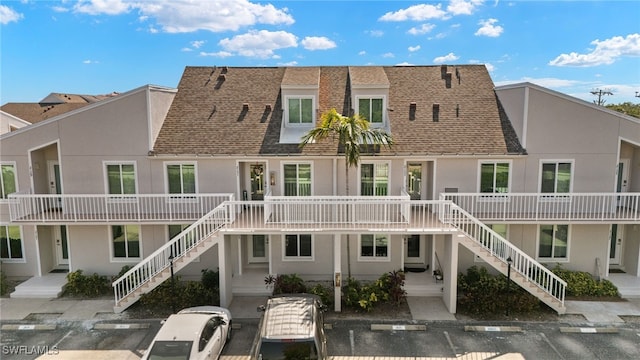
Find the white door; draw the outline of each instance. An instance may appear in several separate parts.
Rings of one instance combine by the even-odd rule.
[[[58,266],[63,265],[69,265],[69,256],[68,243],[67,230],[66,226],[54,226],[54,243],[56,255],[56,262]]]
[[[624,193],[628,192],[629,186],[629,173],[630,159],[622,159],[619,163],[617,169],[616,192],[620,193]],[[624,197],[618,197],[618,206],[626,206],[626,202]]]
[[[268,241],[267,235],[251,235],[248,242],[248,251],[249,255],[248,262],[251,263],[265,263],[269,261],[267,259],[268,255]]]
[[[425,265],[424,252],[424,243],[420,235],[410,235],[406,238],[405,249],[405,258],[404,263],[409,266],[414,265]]]
[[[610,241],[610,246],[609,265],[620,265],[621,252],[622,248],[623,238],[623,227],[616,224],[611,224]]]

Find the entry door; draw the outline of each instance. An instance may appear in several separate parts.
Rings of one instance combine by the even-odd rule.
[[[406,188],[411,200],[421,200],[422,178],[422,164],[411,164],[411,163],[407,165],[406,182]]]
[[[423,242],[420,235],[411,235],[406,238],[405,255],[405,264],[425,264],[424,255]]]
[[[269,261],[267,259],[268,255],[268,246],[267,239],[268,239],[266,235],[252,235],[249,239],[248,253],[249,257],[248,259],[249,263],[264,263]]]
[[[620,265],[621,252],[623,240],[623,228],[617,224],[611,224],[610,243],[610,253],[609,258],[610,256],[609,263],[611,265]]]
[[[69,265],[68,239],[66,226],[54,226],[54,243],[56,255],[56,261],[57,265]]]
[[[265,177],[264,164],[250,164],[251,189],[251,200],[264,200]]]
[[[47,162],[48,166],[49,194],[61,194],[61,182],[60,167],[58,161],[51,160]],[[51,208],[55,208],[59,209],[62,207],[62,203],[61,198],[56,198],[50,206]]]
[[[629,168],[630,160],[624,159],[619,162],[617,170],[616,192],[623,193],[628,192],[629,186]],[[618,206],[626,206],[625,199],[624,197],[618,197]]]

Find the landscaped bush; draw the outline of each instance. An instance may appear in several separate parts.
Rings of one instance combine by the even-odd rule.
[[[366,311],[368,312],[374,309],[375,306],[380,303],[390,303],[394,305],[399,305],[406,297],[406,293],[403,288],[405,276],[403,271],[393,271],[383,275],[374,282],[364,284],[352,278],[347,279],[347,284],[344,290],[345,300],[345,305],[348,307]]]
[[[308,289],[309,293],[319,296],[323,304],[327,306],[327,308],[332,308],[334,305],[334,293],[333,286],[330,285],[328,286],[318,283]]]
[[[303,280],[296,274],[280,274],[276,276],[268,275],[265,279],[265,284],[268,286],[272,286],[273,290],[272,295],[282,294],[303,293],[307,291]]]
[[[7,280],[7,278],[4,272],[0,272],[0,296],[4,296],[8,291],[9,290],[9,286]]]
[[[107,277],[102,275],[95,274],[87,276],[83,274],[83,270],[76,270],[78,271],[71,272],[67,274],[67,284],[65,285],[64,294],[73,296],[96,297],[102,296],[108,294],[112,288]]]
[[[201,281],[182,281],[180,276],[175,276],[173,280],[169,279],[161,284],[149,293],[143,295],[140,299],[140,304],[149,310],[154,311],[166,311],[174,308],[178,311],[184,308],[205,305],[219,305],[219,272],[207,269],[202,271]]]
[[[598,281],[587,272],[564,270],[559,263],[556,267],[552,269],[552,272],[567,282],[566,296],[581,297],[581,296],[596,297],[620,297],[617,287],[608,280],[604,279]]]
[[[486,268],[474,266],[467,270],[466,274],[459,274],[458,279],[458,304],[461,310],[470,314],[480,315],[499,314],[506,313],[507,309],[515,313],[520,313],[524,314],[532,312],[541,308],[541,304],[538,299],[524,290],[514,283],[510,284],[508,292],[507,289],[507,278],[501,274],[496,276],[489,274]]]

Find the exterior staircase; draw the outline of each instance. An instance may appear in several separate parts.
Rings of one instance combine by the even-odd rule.
[[[171,277],[172,267],[174,273],[185,267],[192,261],[217,244],[222,236],[219,230],[233,220],[233,213],[229,211],[230,207],[223,204],[214,209],[135,266],[118,279],[113,282],[115,298],[114,312],[120,313],[139,300],[142,295],[151,291]]]
[[[460,243],[482,259],[489,265],[506,276],[511,266],[510,276],[511,280],[528,292],[539,299],[560,314],[567,312],[564,302],[567,283],[561,279],[547,268],[529,256],[461,208],[454,206],[451,212],[451,223],[459,229],[457,236]]]

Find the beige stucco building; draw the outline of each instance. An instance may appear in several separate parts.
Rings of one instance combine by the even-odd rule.
[[[168,277],[170,265],[185,278],[199,277],[202,269],[220,269],[222,303],[227,306],[236,295],[265,294],[265,275],[295,273],[306,279],[330,281],[338,288],[346,278],[373,279],[388,271],[406,269],[408,295],[440,295],[450,311],[455,312],[456,274],[473,265],[482,265],[504,274],[510,261],[516,282],[533,293],[542,290],[541,300],[559,312],[564,312],[564,284],[548,270],[559,264],[568,269],[586,271],[602,278],[616,272],[637,279],[640,275],[640,120],[528,83],[496,87],[482,65],[385,67],[292,67],[271,68],[187,67],[177,89],[147,85],[0,135],[3,192],[0,207],[2,271],[11,276],[42,279],[65,270],[114,275],[125,265],[134,266],[130,273],[114,283],[117,311],[127,308],[144,292]],[[360,114],[393,137],[393,145],[364,151],[358,165],[346,171],[343,150],[336,141],[319,141],[300,149],[300,138],[320,121],[320,115],[332,108],[345,115]],[[620,289],[628,296],[639,296],[638,289]],[[433,277],[433,269],[444,273],[442,283]],[[26,286],[11,296],[30,296]]]

